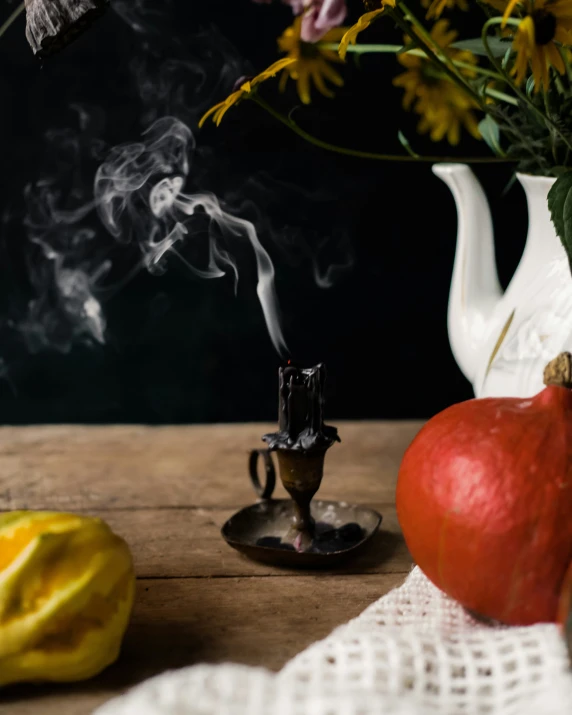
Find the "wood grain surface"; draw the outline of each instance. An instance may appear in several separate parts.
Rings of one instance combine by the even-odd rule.
[[[395,515],[394,494],[397,472],[404,451],[420,427],[420,422],[337,422],[343,442],[328,453],[320,497],[372,506],[383,514],[382,528],[365,553],[336,571],[307,572],[279,569],[249,561],[227,546],[220,536],[221,525],[238,509],[256,500],[245,469],[249,449],[261,446],[260,436],[274,426],[261,424],[166,427],[123,426],[99,427],[55,426],[0,429],[0,509],[51,509],[84,512],[102,517],[127,540],[133,552],[138,576],[136,607],[119,662],[90,682],[63,686],[27,685],[4,689],[0,695],[0,715],[88,715],[97,706],[141,680],[171,668],[199,663],[231,661],[277,669],[302,649],[357,614],[401,581],[412,566]],[[305,603],[298,613],[285,606],[291,601]],[[275,496],[286,496],[280,485]]]

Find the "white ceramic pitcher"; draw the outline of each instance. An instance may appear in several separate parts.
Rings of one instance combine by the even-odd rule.
[[[550,218],[546,197],[555,179],[521,174],[516,175],[526,193],[529,215],[529,228],[525,250],[510,285],[503,294],[499,285],[495,262],[492,223],[488,204],[482,188],[469,167],[461,164],[440,164],[433,167],[433,172],[448,185],[455,199],[458,215],[458,234],[448,312],[448,331],[453,354],[462,371],[472,383],[476,396],[506,396],[529,397],[541,390],[544,365],[565,349],[572,352],[572,277],[567,258]]]

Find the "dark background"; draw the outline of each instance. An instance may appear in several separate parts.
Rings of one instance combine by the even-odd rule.
[[[195,422],[269,420],[276,414],[278,358],[270,342],[255,291],[256,275],[252,251],[240,241],[235,248],[241,276],[236,297],[230,279],[201,281],[171,257],[162,277],[140,270],[119,289],[95,291],[107,321],[104,345],[90,339],[53,291],[54,265],[34,244],[33,216],[42,187],[48,185],[61,209],[89,200],[95,170],[112,145],[136,141],[151,120],[169,113],[189,124],[198,141],[188,191],[214,191],[230,210],[256,223],[260,238],[274,260],[283,329],[293,358],[302,363],[326,362],[329,374],[327,415],[331,418],[425,418],[472,393],[451,356],[446,331],[446,308],[455,246],[456,216],[452,197],[426,164],[383,163],[344,157],[312,147],[249,101],[230,111],[219,129],[209,125],[198,133],[197,120],[205,109],[224,98],[238,77],[256,72],[276,60],[275,39],[292,18],[288,7],[257,5],[248,0],[151,0],[119,4],[62,54],[40,65],[26,44],[22,17],[0,41],[1,242],[0,265],[0,422]],[[401,92],[390,85],[398,70],[395,58],[367,56],[343,69],[346,82],[334,101],[317,97],[313,106],[297,110],[295,119],[309,131],[338,144],[375,151],[403,153],[396,136],[401,128],[419,153],[487,156],[487,147],[469,138],[453,150],[444,143],[436,145],[415,135],[415,118],[401,111]],[[525,198],[517,185],[504,192],[512,174],[509,166],[487,165],[474,167],[489,196],[495,222],[500,278],[505,286],[518,261],[526,233]],[[112,249],[114,286],[131,273],[138,260],[136,245]],[[292,88],[282,97],[271,83],[262,88],[265,98],[285,112],[297,104]],[[399,41],[399,34],[388,24],[379,23],[368,34],[367,41]],[[93,216],[91,245],[109,246],[111,239]],[[82,262],[81,233],[70,254],[61,253],[64,266]],[[333,265],[334,285],[324,290],[313,279]],[[353,21],[359,14],[360,2],[350,3]],[[3,17],[15,6],[0,0]]]

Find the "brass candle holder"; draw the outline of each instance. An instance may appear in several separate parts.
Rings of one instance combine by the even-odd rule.
[[[222,528],[222,535],[230,545],[254,559],[277,565],[300,567],[312,567],[332,565],[359,551],[378,530],[382,517],[373,510],[355,505],[314,499],[322,481],[326,453],[339,438],[336,428],[323,423],[324,390],[326,373],[323,363],[311,368],[303,369],[290,365],[279,370],[279,431],[262,436],[269,448],[251,451],[249,462],[250,479],[261,501],[240,511],[228,520]],[[291,499],[278,500],[272,499],[277,476],[272,454],[276,454],[280,478]],[[264,465],[264,479],[259,477],[258,466],[261,457]]]

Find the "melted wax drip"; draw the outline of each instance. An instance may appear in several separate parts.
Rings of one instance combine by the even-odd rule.
[[[280,449],[291,449],[300,451],[327,450],[339,437],[335,427],[325,425],[323,421],[324,391],[326,376],[326,367],[321,363],[311,368],[298,368],[291,364],[279,369],[279,430],[275,433],[268,434],[263,437],[271,450]]]
[[[363,529],[359,524],[352,522],[344,525],[338,528],[332,528],[331,525],[319,521],[316,525],[316,533],[309,549],[305,550],[305,553],[334,553],[348,550],[359,544],[363,539],[365,535]],[[283,540],[279,537],[267,536],[258,539],[255,545],[270,548],[292,551],[301,551],[293,544]]]

